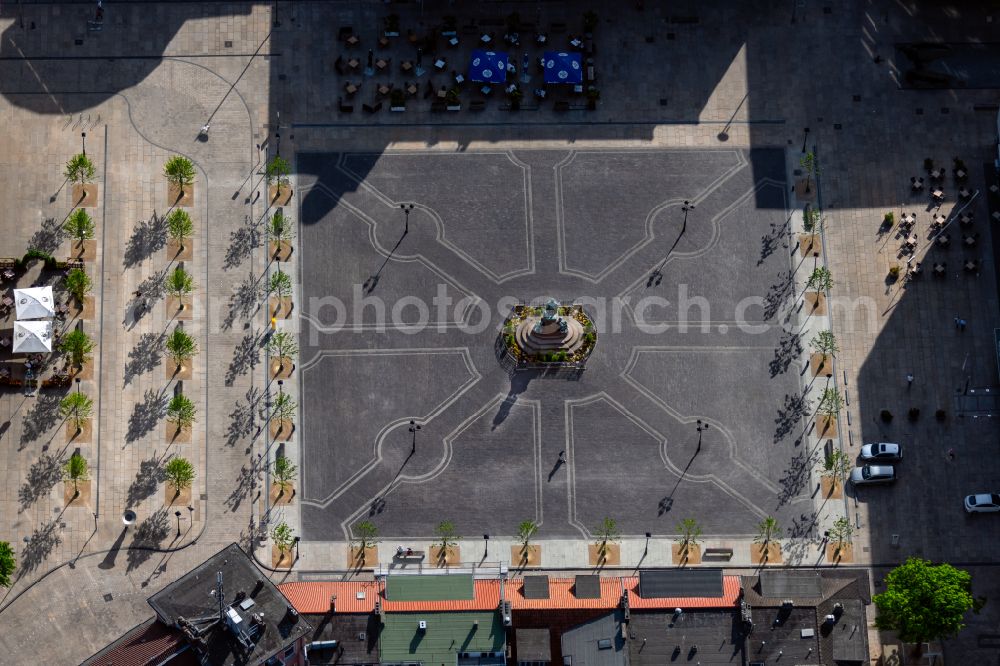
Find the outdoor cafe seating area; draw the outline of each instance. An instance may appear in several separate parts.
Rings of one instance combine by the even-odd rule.
[[[437,21],[412,17],[410,26],[395,13],[382,18],[378,26],[339,26],[337,33],[339,49],[332,66],[338,80],[340,113],[353,113],[358,105],[367,114],[389,111],[426,110],[434,112],[482,111],[491,106],[508,111],[595,109],[598,98],[595,35],[597,16],[589,12],[581,16],[576,25],[555,22],[542,25],[522,21],[517,13],[501,16],[473,18],[446,16]]]

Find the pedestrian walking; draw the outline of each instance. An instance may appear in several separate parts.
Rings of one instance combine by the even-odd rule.
[[[957,328],[961,331],[964,331],[967,323],[965,319],[960,317],[956,316],[954,320]]]
[[[907,384],[908,384],[908,388],[912,385],[914,377],[912,373],[908,373],[906,376]]]
[[[954,448],[949,448],[947,455],[949,459],[949,460],[954,461],[956,456]]]
[[[566,455],[564,450],[559,452],[558,461],[561,465],[562,464],[566,463]]]

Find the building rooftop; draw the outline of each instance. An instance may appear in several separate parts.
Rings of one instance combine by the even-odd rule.
[[[162,622],[183,632],[197,654],[202,655],[214,666],[259,664],[283,650],[313,629],[294,610],[290,603],[234,542],[149,598],[148,602]],[[224,597],[220,616],[220,601],[217,594],[217,578],[221,572]],[[239,634],[230,628],[234,624],[242,629]]]
[[[822,597],[822,579],[819,571],[795,570],[764,570],[759,574],[760,590],[762,597],[777,599],[795,599],[818,598]]]
[[[313,646],[307,645],[310,666],[374,664],[379,664],[379,656],[377,647],[381,626],[377,616],[370,613],[343,613],[308,614],[303,617],[315,628],[307,638],[310,643],[337,641],[335,646]]]
[[[622,593],[622,579],[615,577],[594,577],[587,578],[596,578],[600,596],[588,597],[578,597],[577,579],[548,579],[548,598],[532,598],[525,595],[525,579],[513,579],[507,582],[505,591],[506,599],[510,601],[514,610],[542,609],[612,609],[618,606]],[[585,592],[593,594],[592,587]],[[593,586],[593,581],[584,584]]]
[[[645,596],[640,593],[643,578],[631,577],[623,578],[622,581],[628,595],[630,609],[672,609],[678,607],[686,610],[696,608],[732,608],[741,595],[740,580],[739,576],[721,576],[721,587],[716,589],[714,581],[711,590],[698,588],[688,583],[697,582],[693,580],[676,585],[648,585],[645,589],[647,594],[653,591],[667,594],[671,596],[660,597]],[[710,596],[672,596],[687,593],[710,591],[717,594]]]
[[[747,647],[747,658],[749,662],[805,664],[820,663],[819,642],[819,628],[814,608],[775,608],[753,608],[751,612],[754,628]],[[776,662],[780,655],[783,661]]]
[[[406,613],[386,613],[379,643],[381,663],[394,663],[455,664],[462,653],[494,653],[502,655],[506,650],[505,633],[497,611],[468,611],[462,612]],[[426,629],[421,629],[419,625],[420,621],[426,622]]]
[[[642,612],[632,613],[628,627],[629,632],[628,653],[630,666],[661,666],[672,663],[699,663],[705,666],[716,664],[730,666],[744,663],[742,657],[745,647],[745,637],[742,631],[739,612],[734,608],[728,611],[716,611],[696,610],[675,616],[672,612]]]
[[[474,596],[473,576],[469,574],[447,575],[390,575],[385,578],[385,597],[387,601],[432,601],[455,600],[472,600]]]
[[[561,639],[561,648],[564,664],[575,666],[625,666],[627,662],[626,657],[626,642],[622,634],[624,611],[617,610],[579,625],[563,633]]]
[[[514,631],[518,661],[537,661],[546,662],[552,660],[551,639],[551,631],[547,628],[519,628]]]
[[[549,580],[547,575],[534,575],[532,576],[525,576],[523,580],[523,594],[525,598],[532,599],[549,599]]]
[[[171,666],[179,666],[198,663],[182,633],[174,628],[164,625],[154,616],[126,633],[84,662],[82,666],[122,666],[134,664],[160,663],[177,654],[170,662]]]
[[[647,571],[641,571],[639,577],[639,595],[644,598],[691,597],[722,597],[724,592],[722,569],[697,569],[678,568],[674,569]]]
[[[821,619],[832,613],[837,619],[833,624],[824,624],[820,629],[822,654],[831,654],[835,663],[853,663],[867,661],[868,657],[866,618],[862,602],[857,599],[845,599],[840,602],[842,610],[835,613],[833,600],[817,609]]]

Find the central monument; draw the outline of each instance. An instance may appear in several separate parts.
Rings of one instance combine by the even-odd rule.
[[[530,313],[526,312],[514,328],[513,340],[522,357],[545,361],[558,361],[577,360],[585,345],[593,342],[593,333],[588,334],[589,320],[579,306],[563,307],[553,299],[549,299],[539,313],[537,308],[533,308]],[[562,316],[560,309],[565,314],[574,316]]]

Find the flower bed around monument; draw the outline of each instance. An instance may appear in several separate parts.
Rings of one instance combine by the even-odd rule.
[[[575,319],[583,328],[582,344],[573,351],[559,350],[535,354],[525,350],[518,344],[516,333],[519,327],[527,320],[542,317],[545,308],[541,306],[515,305],[505,321],[501,336],[506,352],[520,364],[557,364],[580,365],[587,359],[592,352],[597,340],[597,335],[593,322],[580,305],[559,305],[558,316]]]

